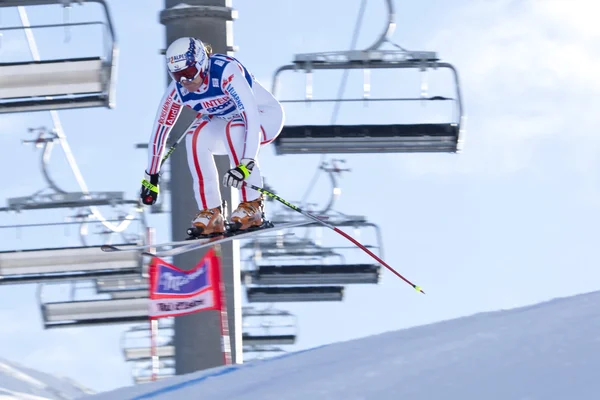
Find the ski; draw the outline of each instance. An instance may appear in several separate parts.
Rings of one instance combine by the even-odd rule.
[[[163,256],[180,254],[189,251],[194,250],[196,245],[201,248],[207,245],[211,245],[259,234],[274,231],[306,225],[314,223],[308,219],[303,221],[293,222],[275,225],[250,231],[233,231],[220,235],[208,238],[198,238],[154,244],[135,246],[126,246],[105,245],[101,246],[101,250],[105,252],[113,252],[134,251],[141,252],[145,255],[156,256],[158,257]],[[174,251],[179,248],[186,249],[179,252]],[[154,252],[150,252],[149,249],[155,249]]]

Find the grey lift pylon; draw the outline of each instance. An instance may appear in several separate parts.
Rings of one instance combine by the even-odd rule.
[[[92,107],[104,107],[113,108],[115,104],[115,90],[116,64],[118,51],[115,33],[108,6],[104,0],[0,0],[0,7],[43,6],[55,4],[70,7],[74,4],[80,5],[93,2],[98,3],[103,7],[105,17],[103,21],[90,21],[74,23],[64,22],[56,24],[50,24],[4,27],[0,28],[0,33],[17,30],[28,31],[61,28],[68,29],[97,26],[101,26],[104,30],[103,38],[104,42],[103,53],[92,56],[57,59],[21,60],[0,62],[0,113],[12,113]]]
[[[436,53],[431,51],[408,51],[388,40],[395,28],[395,12],[392,0],[386,0],[388,18],[386,26],[382,34],[374,44],[363,50],[297,54],[292,64],[280,67],[274,74],[272,92],[282,103],[308,103],[363,102],[368,103],[385,101],[400,104],[404,102],[453,102],[453,111],[447,122],[439,123],[417,123],[334,125],[302,125],[284,126],[281,133],[274,143],[276,153],[280,155],[292,154],[339,153],[388,153],[433,152],[455,153],[461,150],[464,138],[464,108],[461,95],[458,73],[452,64],[441,61]],[[315,98],[312,86],[312,73],[318,70],[364,70],[363,98]],[[371,97],[370,71],[379,69],[407,69],[421,71],[422,78],[421,95],[416,97]],[[304,99],[281,99],[278,94],[280,75],[287,71],[304,71],[306,75],[306,92]],[[430,96],[426,92],[425,73],[440,69],[449,69],[453,77],[454,97],[439,95]],[[386,41],[397,48],[393,50],[380,49]],[[397,113],[402,113],[400,108]]]

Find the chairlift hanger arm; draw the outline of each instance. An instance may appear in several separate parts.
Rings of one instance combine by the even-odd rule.
[[[41,156],[41,164],[40,164],[43,176],[50,188],[54,190],[57,193],[62,194],[66,194],[67,192],[59,187],[54,181],[51,177],[49,171],[49,165],[50,159],[54,145],[54,137],[51,139],[46,141],[42,144],[43,148]]]
[[[384,30],[378,39],[367,50],[377,49],[384,43],[389,40],[389,39],[393,34],[395,30],[396,26],[395,17],[396,16],[395,11],[393,0],[385,0],[387,11],[388,12],[387,21]]]

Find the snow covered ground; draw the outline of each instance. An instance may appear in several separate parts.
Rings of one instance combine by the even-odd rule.
[[[17,364],[0,359],[0,400],[64,400],[77,399],[83,397],[92,393],[89,389],[85,388],[70,380],[65,378],[60,378],[24,367]]]
[[[269,360],[219,368],[95,395],[85,398],[92,400],[119,399],[165,399],[326,400],[396,400],[400,399],[455,400],[531,400],[600,399],[600,291],[517,309],[487,313],[330,345]],[[398,308],[398,318],[411,309]]]

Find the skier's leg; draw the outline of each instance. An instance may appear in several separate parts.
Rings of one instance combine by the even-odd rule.
[[[230,220],[233,226],[243,230],[262,225],[264,221],[264,205],[263,196],[258,192],[243,186],[240,190],[240,199],[241,201],[236,210],[232,212]],[[244,121],[236,118],[232,120],[226,125],[225,132],[225,147],[229,155],[231,167],[239,165],[243,150],[246,133]],[[257,186],[262,186],[262,179],[258,160],[255,160],[255,164],[250,175],[246,180],[247,182]]]
[[[230,163],[232,167],[239,165],[244,147],[245,142],[246,130],[244,121],[240,118],[235,118],[227,123],[225,130],[225,147],[230,159]],[[257,186],[262,186],[262,180],[259,162],[258,160],[254,160],[255,164],[250,175],[246,180],[247,182]],[[260,193],[252,189],[249,189],[243,186],[240,190],[240,198],[242,202],[246,202],[254,200],[260,197]]]
[[[193,188],[199,211],[191,225],[199,229],[203,235],[207,235],[225,232],[223,213],[221,209],[220,182],[213,156],[212,149],[219,140],[220,133],[224,128],[224,121],[214,118],[202,117],[195,120],[188,130],[186,138],[187,159],[189,168],[194,181]]]
[[[279,134],[283,126],[284,118],[284,113],[281,105],[271,94],[257,82],[253,83],[253,90],[256,100],[259,105],[259,110],[261,126],[259,134],[261,146],[271,143]],[[240,118],[232,119],[226,126],[225,137],[225,149],[229,155],[231,167],[236,167],[243,156],[243,150],[245,146],[246,130],[244,121]],[[263,183],[260,170],[259,160],[255,159],[255,165],[250,176],[245,180],[249,183],[261,187]],[[260,193],[252,189],[242,187],[240,190],[240,197],[243,202],[248,202],[261,197]]]

